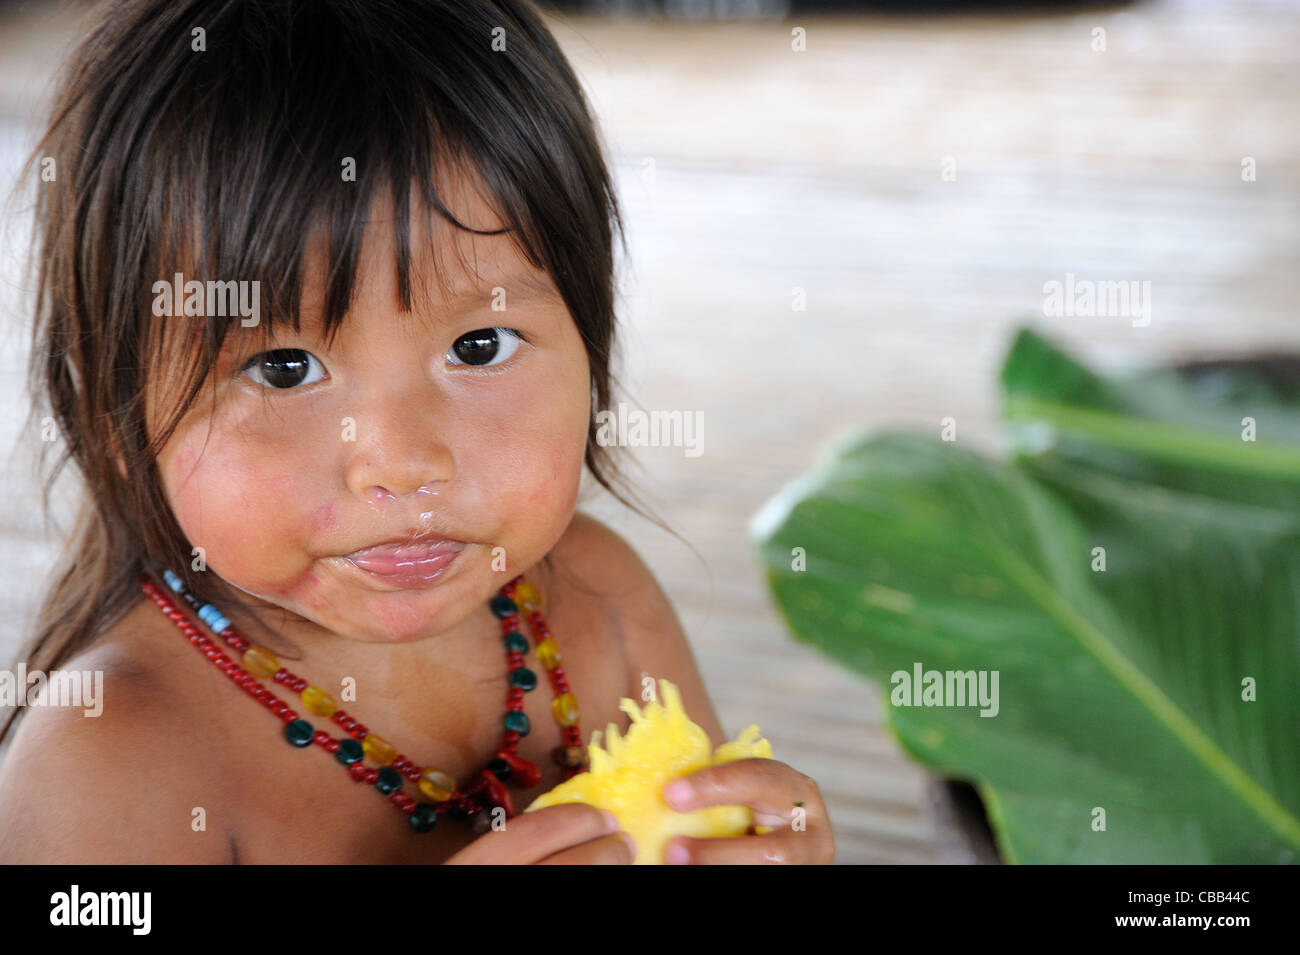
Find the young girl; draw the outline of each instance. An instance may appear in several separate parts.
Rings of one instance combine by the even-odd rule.
[[[47,132],[32,157],[40,235],[34,384],[90,491],[25,658],[29,670],[103,671],[103,715],[54,706],[25,710],[0,773],[0,859],[7,862],[148,863],[629,863],[635,850],[600,810],[573,804],[522,814],[534,798],[580,770],[591,728],[628,727],[618,699],[640,696],[644,676],[671,679],[715,746],[724,740],[675,614],[648,569],[618,535],[574,510],[583,467],[622,501],[608,449],[595,442],[595,413],[609,404],[614,327],[613,234],[622,223],[582,90],[535,11],[519,1],[134,0],[113,4],[72,58]],[[744,803],[771,832],[728,839],[681,839],[666,860],[697,863],[830,862],[834,849],[824,806],[814,782],[781,762],[753,758],[691,775],[672,808]]]

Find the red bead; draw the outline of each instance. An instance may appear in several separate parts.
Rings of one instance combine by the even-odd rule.
[[[315,730],[312,741],[318,745],[324,745],[330,738],[326,732],[322,730]]]
[[[510,782],[526,788],[536,785],[540,781],[541,771],[537,765],[519,756],[510,749],[503,749],[497,752],[497,757],[504,760],[511,767]]]
[[[507,743],[517,743],[521,737],[517,731],[510,730],[505,732],[505,739]]]
[[[507,790],[498,778],[489,770],[484,769],[479,775],[483,783],[484,794],[493,806],[500,806],[505,809],[506,819],[515,816],[512,800]]]
[[[331,738],[325,745],[326,750],[331,753],[336,753],[339,747],[339,741]]]
[[[352,730],[354,736],[358,739],[363,739],[367,736],[369,732],[367,728],[364,724],[356,723]]]
[[[364,780],[367,772],[367,768],[362,762],[357,762],[350,765],[348,768],[349,775],[356,781],[360,782]]]

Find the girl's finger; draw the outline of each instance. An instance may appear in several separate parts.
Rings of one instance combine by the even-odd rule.
[[[560,865],[626,865],[632,863],[634,856],[631,846],[631,838],[621,831],[554,854],[535,863],[541,865],[553,864]]]
[[[487,832],[447,860],[447,864],[531,864],[573,846],[608,835],[617,828],[617,822],[600,810],[586,804],[567,803],[528,813],[521,813],[508,820],[503,830]]]
[[[749,835],[733,838],[704,838],[676,837],[665,846],[665,862],[671,862],[675,857],[672,850],[679,846],[686,851],[685,861],[678,864],[711,865],[741,865],[820,864],[827,861],[819,852],[820,839],[814,832],[778,831],[764,835]]]
[[[788,825],[797,817],[802,817],[806,824],[822,812],[822,797],[815,781],[784,763],[768,758],[748,758],[701,769],[677,780],[665,787],[663,794],[668,805],[678,811],[687,811],[710,805],[745,805],[754,809],[756,825]]]

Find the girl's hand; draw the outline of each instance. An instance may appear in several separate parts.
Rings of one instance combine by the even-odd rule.
[[[446,860],[443,864],[630,864],[633,857],[629,836],[618,831],[618,822],[611,814],[584,804],[571,803],[553,806],[530,813],[520,813],[505,822],[503,829],[486,833]]]
[[[774,827],[771,832],[731,838],[704,838],[676,837],[665,846],[665,862],[682,864],[829,864],[834,858],[834,844],[828,815],[817,784],[809,777],[772,758],[749,758],[701,769],[669,784],[663,790],[666,803],[675,810],[687,811],[713,805],[747,805],[754,811],[754,825]]]

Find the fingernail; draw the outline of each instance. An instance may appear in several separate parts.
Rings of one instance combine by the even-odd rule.
[[[688,803],[691,792],[691,787],[685,780],[676,780],[669,784],[663,791],[665,801],[674,806],[682,806]]]
[[[605,831],[608,833],[615,833],[619,828],[619,821],[615,815],[611,812],[606,810],[601,810],[605,820]]]
[[[689,852],[683,844],[679,842],[671,842],[665,852],[665,857],[666,863],[672,865],[687,864],[689,861]]]

